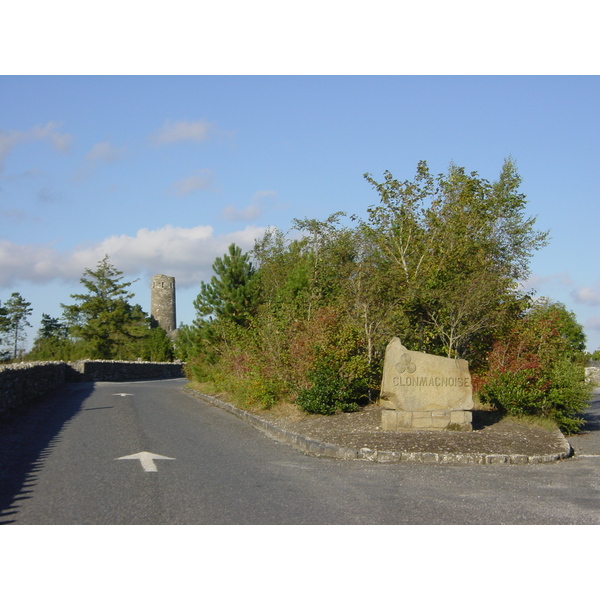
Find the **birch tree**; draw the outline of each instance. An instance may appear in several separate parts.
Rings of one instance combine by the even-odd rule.
[[[420,162],[414,180],[400,183],[386,171],[384,183],[378,183],[369,175],[364,175],[380,194],[380,203],[369,209],[369,219],[363,226],[394,270],[400,305],[414,329],[420,329],[420,349],[453,357],[471,358],[482,337],[501,326],[504,315],[512,314],[521,299],[517,283],[528,275],[530,259],[534,251],[546,245],[548,233],[535,230],[535,218],[525,216],[526,196],[519,191],[521,180],[513,160],[506,159],[497,182],[490,182],[451,163],[447,173],[432,177],[425,162]]]

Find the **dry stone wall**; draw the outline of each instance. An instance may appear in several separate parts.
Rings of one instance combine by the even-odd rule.
[[[29,403],[64,384],[66,380],[67,363],[61,362],[40,362],[38,363],[22,363],[0,367],[0,417],[8,414],[16,409]]]
[[[86,360],[69,363],[68,381],[125,381],[184,377],[183,363],[157,362],[145,362],[139,361],[135,362],[119,361],[90,361]]]
[[[110,361],[78,361],[73,363],[59,362],[42,362],[22,363],[0,366],[0,416],[9,414],[16,409],[32,402],[68,382],[87,381],[124,381],[175,378],[184,376],[184,363],[165,363]]]

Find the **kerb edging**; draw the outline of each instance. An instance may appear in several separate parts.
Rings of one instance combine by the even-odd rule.
[[[206,402],[223,409],[255,427],[271,438],[289,445],[304,453],[315,456],[346,460],[362,460],[380,463],[388,463],[408,462],[434,464],[454,464],[458,465],[481,464],[503,464],[513,465],[536,464],[558,461],[570,457],[574,451],[562,433],[558,429],[556,433],[562,447],[561,452],[542,455],[467,453],[448,453],[385,451],[372,450],[368,448],[355,449],[342,447],[328,443],[310,439],[296,433],[289,432],[259,417],[219,399],[209,396],[188,388],[184,388],[185,392]]]

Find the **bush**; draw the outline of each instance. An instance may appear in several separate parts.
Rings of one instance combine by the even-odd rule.
[[[480,401],[491,405],[505,413],[516,416],[530,415],[540,413],[545,395],[543,381],[540,381],[540,373],[533,369],[525,369],[515,372],[508,372],[500,373],[485,383],[480,393]]]
[[[368,385],[366,379],[362,377],[347,378],[343,375],[341,366],[332,359],[324,356],[317,360],[315,367],[308,374],[308,378],[312,385],[309,389],[302,390],[295,403],[308,413],[329,415],[339,411],[344,412],[353,412],[359,410],[361,404],[365,404],[368,400]]]
[[[265,377],[258,373],[253,373],[251,377],[248,381],[248,386],[247,391],[248,399],[251,404],[258,404],[263,408],[269,410],[279,403],[280,399],[286,394],[281,383],[276,380]]]
[[[558,361],[555,366],[545,372],[540,369],[525,369],[515,372],[498,373],[484,384],[480,392],[480,399],[485,403],[491,404],[506,414],[514,416],[534,415],[554,420],[563,433],[570,434],[577,433],[585,421],[580,415],[589,404],[590,386],[586,382],[581,367],[565,359]]]
[[[534,306],[533,310],[517,323],[506,339],[496,343],[488,357],[488,371],[476,381],[481,401],[494,406],[506,414],[517,416],[530,415],[553,419],[565,434],[575,434],[584,423],[581,413],[588,407],[592,384],[585,382],[585,372],[580,360],[582,353],[564,331],[564,320],[556,306],[547,304]]]
[[[567,360],[562,360],[557,362],[552,371],[552,383],[548,395],[548,416],[556,421],[562,431],[569,434],[578,432],[584,423],[584,419],[580,415],[589,405],[591,391],[593,387],[593,383],[585,381],[584,369],[579,365],[574,364]]]

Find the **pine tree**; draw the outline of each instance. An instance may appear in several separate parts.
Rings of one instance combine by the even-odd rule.
[[[71,305],[62,305],[65,318],[70,325],[70,335],[86,343],[91,359],[117,359],[126,357],[128,345],[144,336],[148,327],[147,316],[138,305],[129,304],[134,295],[126,290],[133,282],[123,282],[122,272],[116,269],[109,261],[109,257],[105,256],[97,265],[96,270],[86,269],[80,281],[89,293],[70,295],[78,302]]]
[[[194,306],[201,320],[208,317],[214,320],[230,321],[238,325],[246,326],[254,307],[255,290],[252,284],[255,270],[247,255],[237,245],[231,244],[228,249],[228,253],[221,258],[216,258],[213,264],[213,270],[215,274],[211,279],[209,285],[202,281],[200,292],[194,302]]]
[[[25,327],[31,327],[26,318],[32,314],[31,303],[27,302],[18,292],[14,292],[5,304],[3,312],[5,313],[2,318],[4,331],[8,334],[8,338],[11,349],[12,357],[15,361],[22,350],[18,345],[25,340]]]
[[[47,314],[43,313],[40,326],[31,351],[28,355],[28,360],[70,360],[70,346],[68,338],[68,328],[66,324],[58,319],[54,318]]]

